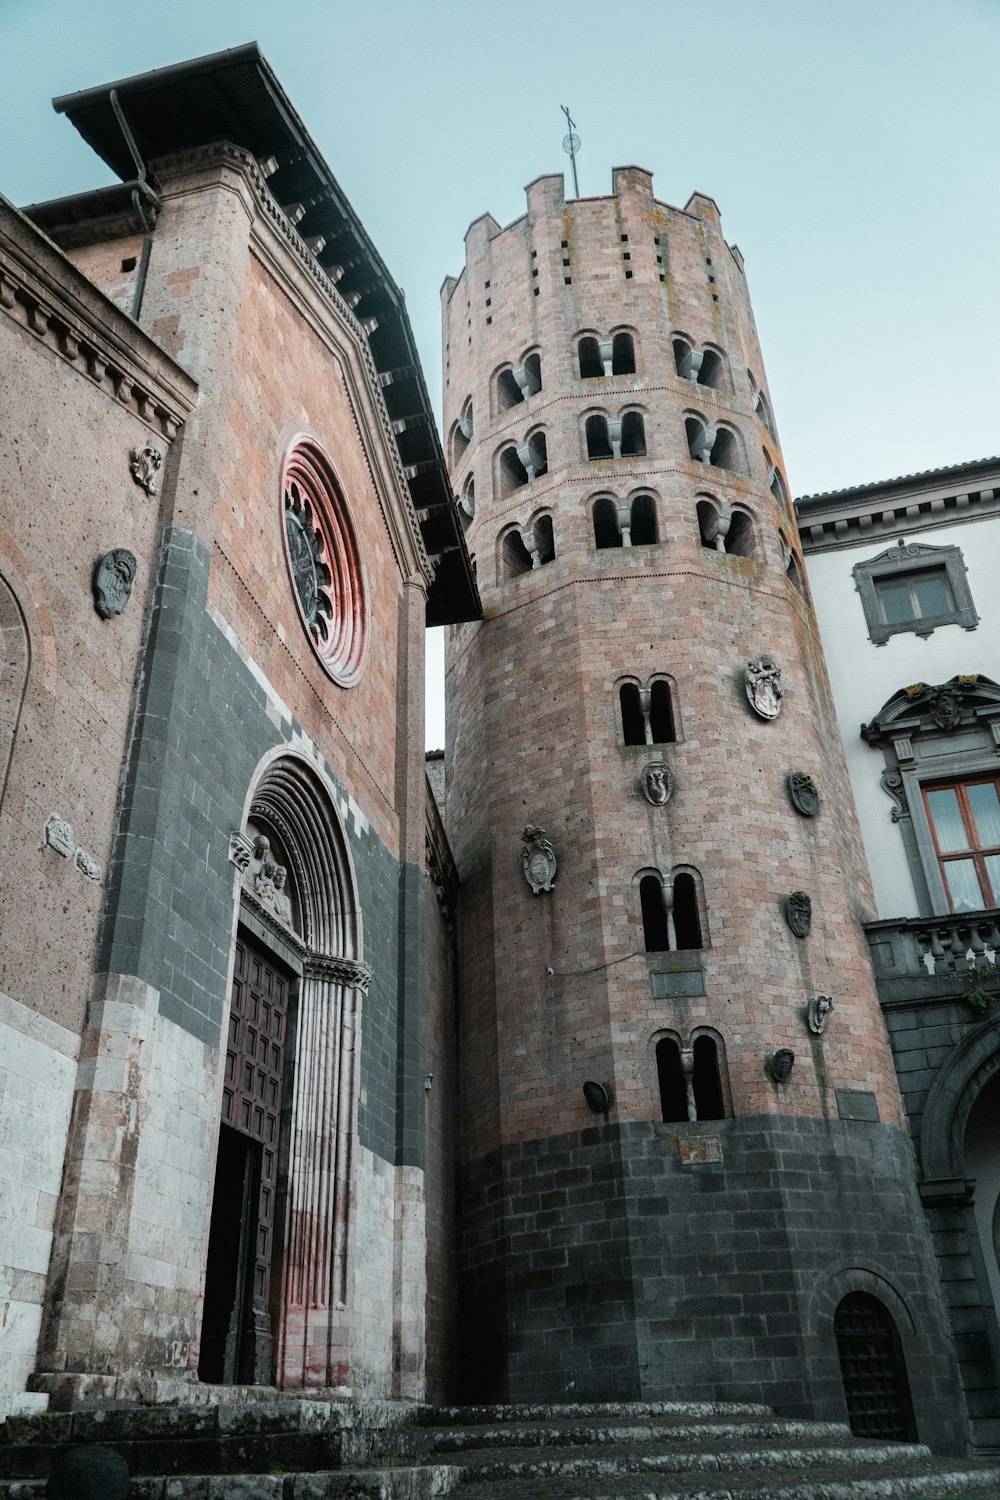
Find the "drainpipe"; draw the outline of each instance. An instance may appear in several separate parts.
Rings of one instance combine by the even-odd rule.
[[[133,320],[138,321],[141,309],[151,250],[152,234],[156,218],[150,218],[147,212],[147,202],[156,202],[147,182],[147,170],[121,107],[116,89],[111,89],[109,97],[110,103],[136,167],[137,177],[132,190],[132,202],[143,229],[143,243],[139,263],[131,312]]]

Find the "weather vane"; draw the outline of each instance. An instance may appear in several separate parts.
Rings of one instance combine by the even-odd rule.
[[[572,121],[569,110],[566,106],[561,106],[562,111],[566,117],[568,132],[562,141],[562,149],[571,157],[574,187],[574,196],[579,198],[579,191],[576,162],[576,154],[581,148],[581,140],[574,130],[575,122]]]

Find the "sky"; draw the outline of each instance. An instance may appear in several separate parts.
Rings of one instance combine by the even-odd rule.
[[[627,6],[592,0],[281,0],[0,0],[0,192],[21,205],[111,181],[108,171],[50,104],[51,97],[257,39],[405,294],[429,389],[440,406],[440,282],[464,264],[463,238],[470,221],[489,210],[502,225],[524,212],[523,186],[542,173],[568,169],[561,104],[570,106],[581,141],[580,193],[609,194],[613,165],[635,163],[653,171],[656,197],[681,206],[696,189],[717,200],[727,238],[742,249],[791,489],[801,495],[951,464],[1000,452],[996,355],[1000,322],[997,78],[1000,67],[1000,0],[630,0]],[[428,744],[443,744],[441,642],[431,639],[428,660]]]

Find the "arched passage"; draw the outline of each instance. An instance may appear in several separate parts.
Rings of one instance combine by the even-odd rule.
[[[351,857],[333,800],[319,774],[299,756],[284,754],[269,760],[255,784],[236,855],[241,872],[232,994],[227,1020],[223,1112],[207,1272],[200,1372],[203,1379],[296,1386],[337,1384],[346,1358],[351,1185],[356,1131],[358,1036],[368,972],[361,959],[362,929]]]

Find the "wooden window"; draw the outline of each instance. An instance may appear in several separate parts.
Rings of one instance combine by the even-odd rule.
[[[954,612],[955,604],[946,569],[940,567],[873,580],[875,591],[886,625],[898,625],[943,616]]]
[[[1000,777],[924,787],[924,800],[944,883],[952,911],[959,913],[994,908],[1000,904]]]

